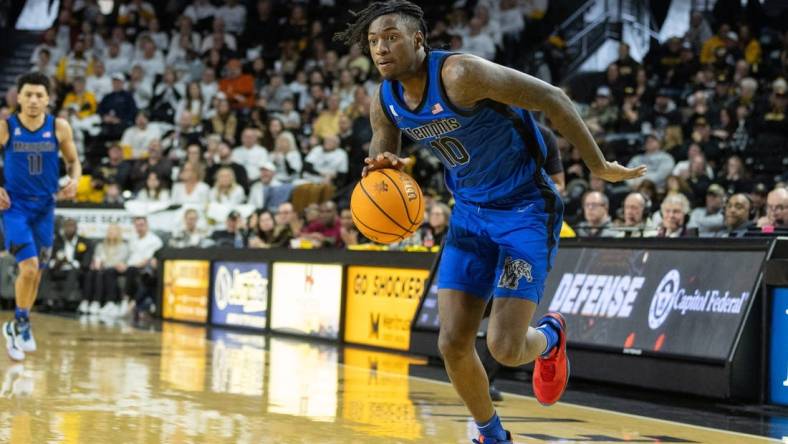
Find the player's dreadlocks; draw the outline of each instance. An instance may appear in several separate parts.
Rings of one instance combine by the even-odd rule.
[[[407,0],[392,0],[388,1],[374,2],[359,12],[350,11],[355,19],[352,23],[348,23],[347,30],[334,34],[334,41],[343,41],[348,47],[357,44],[366,52],[368,52],[367,36],[369,25],[377,18],[383,15],[395,13],[402,15],[415,22],[424,35],[425,42],[424,43],[425,50],[429,49],[426,42],[427,34],[427,27],[423,11],[419,6]]]

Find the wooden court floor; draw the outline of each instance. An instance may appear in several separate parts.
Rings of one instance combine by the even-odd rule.
[[[418,360],[393,354],[303,342],[297,339],[251,335],[166,322],[160,331],[146,331],[118,325],[106,325],[97,321],[34,314],[33,323],[40,350],[16,365],[3,354],[0,358],[0,443],[24,444],[33,443],[307,443],[311,444],[422,443],[469,443],[473,428],[451,387],[446,383],[408,377],[409,366],[424,364]],[[518,443],[680,443],[741,444],[777,441],[567,404],[544,408],[531,398],[509,395],[497,408]]]

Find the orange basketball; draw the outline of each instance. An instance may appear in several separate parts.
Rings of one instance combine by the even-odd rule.
[[[407,174],[394,169],[383,169],[370,172],[367,176],[361,179],[354,189],[351,198],[351,210],[354,223],[361,233],[371,240],[380,243],[391,243],[403,240],[419,229],[423,220],[424,210],[422,191],[414,179]]]

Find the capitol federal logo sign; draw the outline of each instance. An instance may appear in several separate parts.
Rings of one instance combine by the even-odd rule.
[[[662,279],[656,289],[650,305],[648,317],[649,327],[653,330],[660,328],[668,318],[672,312],[677,312],[684,316],[689,312],[738,315],[749,298],[750,292],[741,292],[738,296],[728,291],[721,291],[717,289],[688,289],[681,286],[681,277],[678,270],[672,268]]]
[[[216,273],[215,290],[216,303],[219,309],[224,310],[230,305],[240,306],[244,313],[253,313],[266,311],[268,287],[268,279],[261,274],[258,270],[252,270],[243,272],[235,268],[232,272],[227,266],[221,265]]]

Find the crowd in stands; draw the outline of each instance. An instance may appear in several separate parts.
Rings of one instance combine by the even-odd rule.
[[[140,0],[119,1],[108,15],[95,0],[63,0],[58,20],[31,55],[31,68],[53,78],[52,112],[71,121],[85,171],[77,201],[133,208],[137,236],[127,243],[120,240],[117,226],[108,231],[106,240],[90,247],[89,260],[75,259],[81,242],[65,223],[60,233],[63,266],[81,269],[80,280],[87,289],[85,311],[109,301],[120,303],[120,293],[144,300],[146,271],[156,264],[153,252],[162,246],[259,248],[344,247],[368,242],[355,228],[348,208],[350,191],[359,177],[371,138],[370,100],[379,82],[378,73],[361,47],[346,48],[331,38],[350,18],[348,11],[365,7],[361,0],[308,2],[179,0],[157,3]],[[645,178],[611,185],[592,176],[582,163],[579,151],[556,133],[565,179],[560,185],[569,235],[624,237],[738,236],[779,232],[788,228],[786,81],[788,77],[788,32],[717,20],[711,14],[694,11],[688,33],[653,45],[642,63],[633,60],[626,44],[621,44],[618,58],[599,78],[585,77],[580,88],[565,87],[608,159],[649,168]],[[551,59],[530,73],[557,84],[561,81],[560,56],[564,44],[559,36],[534,35],[550,6],[547,1],[481,0],[454,5],[447,1],[424,5],[431,47],[469,52],[522,70],[533,49]],[[440,163],[425,149],[404,138],[404,154],[417,160],[410,173],[420,182],[428,200],[424,227],[400,246],[439,246],[451,217],[451,198],[442,180]],[[145,215],[179,208],[179,216],[166,233],[150,231]],[[12,87],[0,102],[0,118],[17,111],[16,92]],[[114,291],[119,274],[132,277],[121,292]]]

